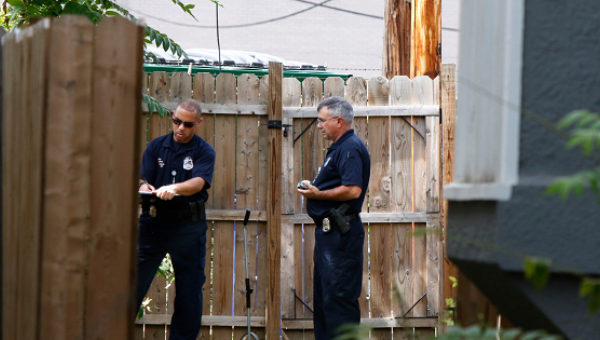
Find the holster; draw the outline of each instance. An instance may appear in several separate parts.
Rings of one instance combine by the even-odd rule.
[[[205,206],[205,202],[201,200],[197,200],[199,201],[190,202],[189,205],[190,210],[191,214],[191,218],[192,222],[197,222],[202,221],[206,219]]]
[[[336,226],[338,230],[342,235],[346,233],[351,230],[350,220],[346,218],[345,213],[350,208],[348,204],[344,203],[338,208],[332,208],[329,212],[329,216],[332,223]]]

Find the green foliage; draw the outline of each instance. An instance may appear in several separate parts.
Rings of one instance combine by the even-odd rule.
[[[163,259],[161,263],[157,272],[161,276],[165,277],[167,285],[166,288],[167,288],[174,282],[175,278],[173,266],[169,253]]]
[[[597,312],[600,308],[600,279],[584,278],[580,287],[580,296],[589,298],[589,310],[590,314]]]
[[[524,267],[525,277],[533,283],[534,287],[538,290],[543,289],[546,284],[549,277],[550,272],[550,268],[552,264],[551,260],[542,258],[534,257],[527,257],[525,260]]]
[[[143,301],[138,312],[137,317],[139,319],[143,317],[145,313],[146,309],[149,313],[151,310],[150,305],[149,305],[152,299],[146,297]]]
[[[144,93],[142,95],[143,104],[144,103],[148,106],[148,110],[149,114],[152,114],[153,112],[157,112],[161,118],[165,117],[169,114],[169,110],[158,102],[156,99]]]
[[[450,276],[449,277],[449,278],[452,283],[452,288],[454,288],[458,286],[458,279],[456,277]]]
[[[600,149],[600,114],[591,112],[587,110],[577,110],[570,113],[558,122],[557,129],[570,132],[570,136],[566,144],[567,149],[577,148],[581,149],[586,156],[597,159],[596,148]],[[557,179],[545,190],[549,194],[555,194],[559,195],[564,199],[568,198],[571,192],[581,195],[587,186],[597,195],[600,201],[600,167],[582,171],[571,176],[563,177]]]

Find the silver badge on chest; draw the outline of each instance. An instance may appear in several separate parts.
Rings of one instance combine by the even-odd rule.
[[[193,162],[192,158],[188,156],[188,157],[185,158],[183,164],[183,169],[188,171],[192,169],[193,169]]]

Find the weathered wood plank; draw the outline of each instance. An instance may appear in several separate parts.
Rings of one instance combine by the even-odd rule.
[[[260,102],[259,97],[259,88],[260,82],[257,76],[253,74],[243,74],[238,77],[238,86],[237,101],[238,105],[259,105]]]
[[[295,318],[295,304],[296,300],[294,294],[294,290],[296,289],[295,280],[295,260],[294,251],[295,247],[294,228],[293,223],[287,222],[282,222],[281,241],[281,251],[282,255],[281,264],[281,285],[282,289],[281,296],[281,311],[283,319]]]
[[[413,327],[420,328],[436,328],[438,321],[438,317],[432,317],[412,318],[361,318],[361,324],[374,328],[405,327],[412,330]],[[203,316],[203,325],[208,326],[227,326],[240,327],[246,325],[247,319],[245,316]],[[313,321],[311,317],[310,319],[300,319],[284,320],[281,327],[286,330],[286,335],[291,336],[288,330],[299,329],[313,330]],[[141,319],[136,321],[136,324],[157,325],[164,325],[170,323],[170,316],[166,315],[146,315]],[[251,317],[251,327],[257,327],[257,330],[266,325],[264,317]]]
[[[436,213],[440,211],[440,177],[441,173],[440,168],[440,144],[441,140],[440,131],[440,120],[436,117],[425,117],[426,131],[426,169],[427,173],[426,182],[426,193],[425,197],[426,201],[426,211],[430,213]]]
[[[369,118],[369,135],[368,148],[371,159],[371,173],[369,185],[369,213],[380,212],[390,212],[390,191],[391,187],[390,164],[390,117]]]
[[[332,97],[333,96],[344,97],[344,82],[342,78],[338,77],[329,77],[331,78],[327,78],[324,82],[324,98]]]
[[[260,94],[259,99],[260,99],[259,103],[262,105],[268,105],[269,101],[269,75],[265,75],[260,79],[259,90]]]
[[[134,298],[131,289],[137,282],[135,267],[137,260],[137,222],[138,198],[136,192],[139,180],[139,163],[130,161],[139,154],[138,145],[140,130],[137,118],[142,115],[140,106],[141,90],[143,27],[122,18],[113,17],[103,19],[97,26],[94,50],[93,111],[91,142],[91,172],[90,233],[87,242],[89,249],[88,253],[85,335],[91,338],[129,338],[132,330],[131,316],[135,314],[134,307],[130,302]]]
[[[392,223],[393,242],[392,269],[393,275],[392,288],[394,292],[393,306],[393,312],[395,317],[402,317],[414,303],[412,291],[413,287],[412,280],[413,273],[412,266],[412,223]]]
[[[294,261],[297,265],[294,269],[294,280],[295,294],[304,300],[304,294],[305,290],[304,283],[304,249],[305,245],[304,240],[304,229],[302,225],[296,226],[293,231],[294,235],[294,245],[293,251]],[[295,307],[294,317],[289,319],[295,319],[304,318],[305,308],[299,301],[295,301],[294,305]],[[285,322],[287,323],[287,319]]]
[[[292,125],[292,127],[287,128],[288,134],[286,138],[284,135],[282,155],[283,159],[282,178],[282,188],[283,192],[282,201],[282,214],[293,214],[295,211],[295,204],[299,196],[296,189],[296,182],[295,177],[294,166],[295,160],[294,158],[296,150],[294,148],[294,140],[296,136],[293,125],[293,119],[283,114],[282,123],[285,125]],[[289,106],[299,107],[301,104],[301,84],[296,78],[285,78],[283,81],[283,93],[282,98],[284,107]]]
[[[235,271],[234,294],[233,298],[234,302],[234,315],[239,316],[246,316],[246,301],[245,296],[246,292],[245,281],[246,276],[245,267],[244,235],[243,232],[243,223],[237,222],[235,226]],[[250,221],[247,230],[248,268],[248,276],[250,279],[251,288],[256,294],[257,290],[255,278],[257,263],[256,253],[258,231],[256,222]],[[254,299],[251,299],[251,305],[254,306]]]
[[[160,102],[164,102],[169,100],[170,78],[166,72],[155,72],[150,75],[149,94],[151,96]],[[171,131],[171,124],[168,118],[162,118],[156,113],[152,113],[149,118],[148,131],[148,142],[158,137],[165,135]]]
[[[236,95],[236,79],[234,75],[226,73],[222,73],[217,76],[216,83],[216,104],[237,104]]]
[[[414,211],[426,211],[427,207],[426,196],[427,184],[426,141],[414,131],[412,132],[413,150],[414,206]],[[428,76],[420,76],[412,80],[412,96],[411,103],[414,105],[433,105],[433,81]],[[425,118],[419,117],[412,117],[412,126],[416,129],[424,136],[426,135]]]
[[[282,168],[282,131],[274,129],[269,130],[268,157],[267,206],[267,264],[268,270],[267,274],[268,280],[266,302],[266,314],[267,318],[266,339],[279,339],[281,327],[280,315],[281,311],[280,301],[281,297],[281,284],[280,280],[281,270],[281,194],[282,182],[279,175]],[[270,120],[282,120],[282,92],[283,64],[275,62],[269,62],[269,87],[268,116]]]
[[[207,219],[206,244],[206,253],[204,273],[205,273],[206,280],[202,288],[203,294],[203,325],[204,323],[204,317],[211,314],[212,290],[213,256],[212,255],[214,250],[213,245],[213,221]]]
[[[407,212],[412,211],[412,162],[411,155],[412,149],[411,128],[403,118],[395,117],[391,117],[391,123],[392,136],[391,155],[392,197],[391,198],[392,211],[401,212]],[[391,105],[409,105],[411,101],[411,80],[404,76],[396,76],[390,82],[390,101]]]
[[[440,272],[440,268],[443,264],[441,260],[438,257],[438,248],[441,234],[441,230],[439,221],[426,224],[426,261],[425,265],[426,271],[425,275],[426,275],[425,281],[427,294],[427,308],[426,310],[427,316],[438,316],[440,311],[439,290],[440,280],[439,276]]]
[[[257,208],[265,212],[265,217],[266,219],[267,196],[267,185],[266,185],[268,177],[268,173],[266,170],[268,167],[268,134],[268,129],[267,125],[268,121],[268,117],[260,117],[259,123],[258,146],[258,163],[259,169],[261,169],[258,173],[259,186],[257,191],[258,197],[258,203]]]
[[[389,82],[387,78],[379,76],[369,79],[368,84],[368,102],[369,106],[389,106]]]
[[[216,144],[215,141],[215,115],[211,114],[204,114],[204,112],[201,116],[203,120],[200,126],[196,130],[196,134],[198,135],[214,148]],[[207,191],[209,195],[208,201],[206,203],[206,208],[209,209],[214,207],[214,197],[215,199],[214,191],[215,193],[214,184],[214,173],[213,175],[213,181],[210,188]]]
[[[206,104],[207,105],[213,104],[215,100],[215,78],[209,73],[198,73],[194,76],[193,83],[193,99],[203,104],[202,106],[203,112],[206,112],[204,108]]]
[[[358,300],[361,314],[361,318],[368,318],[370,311],[370,287],[369,289],[370,274],[369,270],[370,266],[370,258],[369,254],[370,244],[370,228],[368,224],[363,221],[363,225],[365,226],[365,233],[363,247],[363,258],[362,281],[361,294]]]
[[[256,316],[265,316],[266,310],[266,300],[268,283],[267,276],[267,266],[264,265],[267,261],[268,246],[267,241],[267,223],[263,222],[259,222],[257,225],[258,234],[257,239],[258,247],[256,248],[257,258],[256,284],[255,282],[256,289],[253,296],[253,308],[251,313],[253,317]]]
[[[294,146],[293,165],[293,183],[297,183],[301,180],[305,179],[304,165],[303,140],[306,137],[303,135],[297,141]],[[303,196],[296,191],[294,198],[294,209],[296,214],[307,212],[303,210],[304,202]],[[293,123],[293,134],[295,140],[300,134],[303,130],[303,124],[302,119],[294,119],[292,125]]]
[[[412,304],[416,303],[427,291],[426,278],[427,273],[426,262],[427,255],[426,242],[426,236],[422,234],[426,227],[426,225],[421,223],[415,223],[413,229],[416,234],[413,235],[413,263],[412,267],[413,297]],[[409,315],[415,317],[423,317],[427,316],[426,310],[427,304],[426,299],[423,299],[416,305]]]
[[[236,117],[232,116],[217,116],[215,120],[215,151],[218,156],[215,161],[215,172],[213,178],[213,182],[212,186],[219,189],[213,191],[214,201],[214,207],[220,209],[234,209],[235,179],[235,139],[231,137],[236,135]],[[234,87],[231,91],[235,91]]]
[[[314,308],[314,259],[315,237],[315,232],[316,226],[313,224],[304,224],[304,273],[304,289],[303,300],[312,308]],[[312,318],[313,314],[306,308],[304,310],[304,317],[308,318]]]
[[[347,86],[346,91],[347,95],[347,99],[354,108],[356,113],[356,107],[367,107],[367,82],[361,77],[352,77],[347,80]]]
[[[371,334],[370,338],[372,339],[385,340],[391,340],[392,338],[392,328],[379,328],[377,329],[372,329]]]
[[[392,295],[391,289],[392,271],[392,255],[390,252],[389,240],[393,240],[392,232],[392,228],[390,224],[385,224],[375,228],[370,228],[369,238],[370,244],[370,272],[371,276],[370,307],[370,316],[373,318],[380,318],[391,317],[392,305],[391,307]]]
[[[45,177],[43,222],[44,228],[42,243],[53,247],[42,247],[42,275],[40,287],[40,325],[38,330],[40,339],[66,339],[83,338],[84,329],[86,272],[88,250],[87,239],[89,234],[90,184],[90,157],[92,105],[92,82],[94,26],[86,17],[74,16],[63,16],[52,21],[49,55],[53,57],[48,63],[48,101],[46,127]]]
[[[233,273],[233,267],[234,227],[233,222],[219,221],[214,221],[214,230],[213,279],[212,315],[232,315]]]
[[[174,72],[171,78],[170,85],[170,101],[177,103],[181,102],[183,100],[192,98],[192,80],[191,76],[184,72]]]
[[[321,80],[315,77],[311,77],[305,79],[302,83],[302,103],[303,107],[317,107],[319,103],[323,100],[323,84]]]
[[[353,123],[354,133],[365,143],[365,147],[367,145],[368,129],[368,122],[367,118],[358,117],[360,118],[354,117]],[[364,187],[364,190],[367,190],[364,201],[363,200],[362,211],[364,213],[368,213],[369,193],[369,189]]]
[[[432,116],[439,117],[439,105],[421,105],[417,106],[411,105],[400,105],[398,106],[374,106],[362,107],[354,106],[354,113],[355,117],[374,117],[379,116],[383,117],[392,116]],[[317,118],[317,111],[309,107],[290,107],[288,108],[284,108],[284,114],[289,117],[296,118]]]
[[[165,340],[166,338],[166,329],[164,325],[146,325],[145,328],[145,335],[144,339],[149,340]]]
[[[423,223],[435,221],[440,219],[439,215],[435,214],[419,213],[414,213],[411,212],[407,213],[362,213],[360,214],[362,222],[376,225],[383,223]],[[313,220],[307,214],[296,214],[282,217],[284,221],[289,221],[295,224],[308,223],[313,223]]]
[[[237,155],[236,166],[236,173],[235,192],[237,201],[236,206],[237,209],[256,208],[257,204],[259,181],[258,183],[260,170],[259,165],[259,130],[257,117],[249,117],[237,116],[237,142],[236,151]]]

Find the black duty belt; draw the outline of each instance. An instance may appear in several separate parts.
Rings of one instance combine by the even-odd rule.
[[[142,206],[143,212],[147,212],[152,218],[163,221],[174,220],[179,220],[189,218],[194,222],[200,221],[206,219],[204,202],[200,200],[200,201],[189,202],[188,206],[178,207],[169,207],[162,204],[143,203]]]
[[[351,221],[355,219],[359,219],[360,217],[359,213],[356,213],[347,215],[344,216],[347,221]],[[313,218],[314,221],[317,226],[321,226],[324,218],[315,218],[317,217]]]

